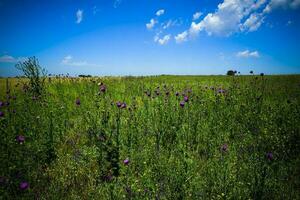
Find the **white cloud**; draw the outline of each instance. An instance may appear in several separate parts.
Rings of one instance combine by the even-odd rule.
[[[193,21],[190,26],[191,27],[187,30],[187,36],[185,33],[185,38],[191,38],[197,36],[200,32],[205,31],[208,35],[212,35],[223,36],[227,37],[235,33],[244,32],[250,32],[258,30],[261,25],[265,22],[265,18],[267,14],[276,8],[295,9],[300,7],[300,0],[223,0],[223,2],[219,3],[215,12],[208,13],[200,22],[196,23],[194,20],[200,17],[196,12],[193,16]],[[187,42],[187,39],[183,40]]]
[[[165,37],[159,38],[159,37],[158,33],[154,38],[154,41],[160,44],[161,45],[166,45],[169,41],[171,39],[171,35],[170,34],[163,36]]]
[[[289,9],[296,9],[300,7],[300,0],[273,0],[269,1],[269,2],[265,8],[263,12],[266,13],[270,13],[272,10],[280,8]]]
[[[93,11],[93,15],[96,15],[99,11],[100,10],[96,7],[98,6],[94,6],[92,10]]]
[[[156,16],[160,16],[164,14],[165,10],[163,9],[161,9],[156,12]]]
[[[174,26],[179,26],[183,23],[181,19],[171,20],[172,19],[168,20],[168,21],[161,24],[161,25],[163,29],[167,29]]]
[[[114,3],[113,7],[116,8],[122,3],[122,0],[115,0]]]
[[[252,51],[252,52],[248,50],[244,50],[246,51],[241,51],[236,53],[237,58],[238,57],[245,58],[253,57],[257,58],[260,57],[259,52],[257,51]]]
[[[264,16],[261,14],[260,14],[255,13],[251,14],[249,18],[240,26],[241,31],[248,31],[250,32],[255,31],[261,26],[264,21]]]
[[[81,22],[83,18],[83,11],[79,9],[78,9],[76,13],[76,22],[77,24],[81,23]]]
[[[193,16],[193,20],[198,20],[200,17],[201,16],[204,14],[201,12],[196,12]]]
[[[78,67],[83,66],[97,66],[96,64],[92,64],[87,62],[88,61],[73,61],[73,57],[70,55],[66,55],[68,56],[65,56],[61,62],[61,64],[68,66],[80,66]]]
[[[149,30],[153,28],[157,22],[155,19],[151,19],[149,23],[146,24],[147,29],[149,29]]]
[[[23,61],[27,58],[23,57],[20,57],[16,58],[12,56],[8,55],[2,55],[4,56],[0,56],[0,62],[3,63],[16,63],[22,61]]]
[[[185,41],[187,41],[188,33],[189,32],[185,31],[181,33],[174,37],[176,42],[177,43],[181,43]]]

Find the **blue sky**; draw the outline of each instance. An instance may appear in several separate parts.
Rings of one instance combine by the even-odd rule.
[[[81,0],[39,0],[0,0],[0,76],[13,76],[19,73],[14,67],[16,63],[32,56],[36,56],[39,60],[41,65],[51,74],[64,74],[68,73],[72,75],[84,74],[101,75],[141,75],[164,74],[225,74],[228,69],[234,69],[246,75],[251,70],[257,73],[263,72],[267,74],[281,74],[300,73],[300,0],[159,0]]]

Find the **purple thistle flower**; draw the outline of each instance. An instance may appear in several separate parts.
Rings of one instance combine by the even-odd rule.
[[[272,152],[268,152],[266,155],[266,156],[269,161],[273,160],[273,153]]]
[[[128,158],[127,158],[123,161],[124,165],[129,165],[130,162]]]
[[[181,107],[183,108],[185,104],[185,102],[183,101],[181,101],[180,104]]]
[[[0,101],[0,107],[3,107],[4,106],[4,102]]]
[[[120,108],[122,108],[123,109],[127,107],[126,103],[124,102],[122,103]]]
[[[119,109],[122,105],[122,104],[119,100],[116,104]]]
[[[186,102],[190,101],[189,100],[188,96],[184,96],[184,101]]]
[[[77,98],[75,102],[75,103],[78,107],[81,103],[79,98]]]
[[[226,91],[220,88],[218,91],[219,94],[224,94],[225,92]]]
[[[29,183],[25,181],[24,181],[19,184],[19,188],[22,190],[25,190],[29,188]]]
[[[226,143],[221,146],[221,151],[225,153],[226,152],[228,151],[228,143],[227,145]]]
[[[19,144],[23,144],[25,141],[25,136],[21,135],[17,135],[19,136],[16,136],[16,140]]]
[[[175,95],[178,96],[179,96],[179,92],[176,92]]]
[[[0,111],[0,117],[4,117],[4,112]]]
[[[4,104],[7,106],[11,105],[10,104],[10,102],[8,101]]]

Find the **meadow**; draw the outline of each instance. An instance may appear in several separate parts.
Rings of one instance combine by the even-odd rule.
[[[61,77],[46,77],[41,95],[36,96],[31,92],[28,80],[21,78],[0,78],[0,199],[300,199],[300,75],[270,76],[253,74],[246,76],[173,76],[123,77],[99,77],[83,78]]]

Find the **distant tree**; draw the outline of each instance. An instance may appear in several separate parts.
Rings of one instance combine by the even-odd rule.
[[[253,74],[253,71],[251,69],[250,74]]]
[[[20,62],[16,64],[16,68],[22,71],[23,72],[25,77],[29,79],[29,90],[33,95],[37,96],[41,95],[44,89],[44,84],[46,76],[46,71],[40,66],[37,58],[35,57],[29,57],[27,60],[23,61]]]
[[[228,70],[227,73],[228,76],[234,76],[236,72],[237,71],[232,70]]]
[[[78,77],[86,78],[91,77],[93,76],[89,75],[78,75]]]

